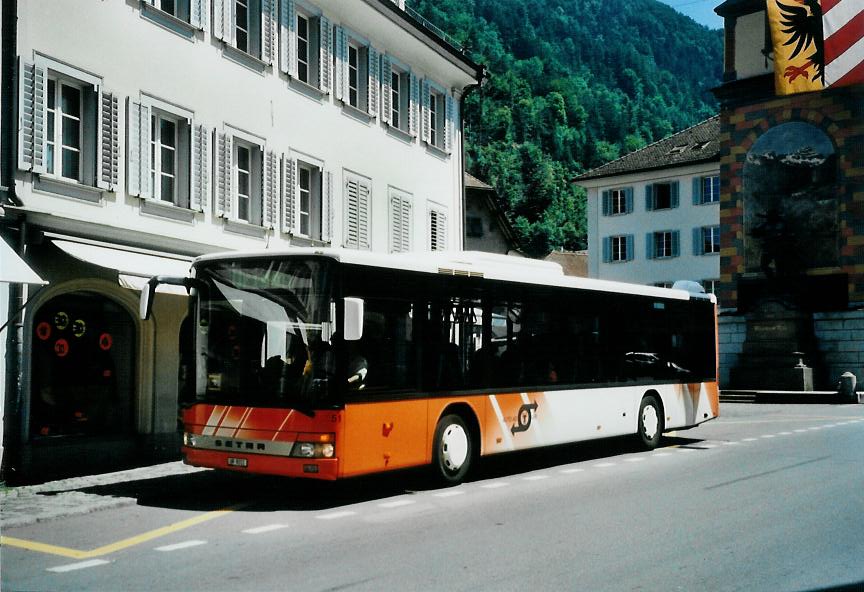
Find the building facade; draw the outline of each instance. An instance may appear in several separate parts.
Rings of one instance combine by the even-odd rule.
[[[518,241],[516,235],[505,214],[498,203],[494,188],[466,172],[465,177],[465,251],[479,251],[511,255],[522,256],[518,249]]]
[[[689,280],[701,282],[712,294],[720,273],[719,180],[719,119],[715,117],[579,176],[574,181],[587,189],[588,275],[595,278],[670,287],[677,280]]]
[[[3,300],[7,311],[28,303],[3,336],[4,358],[13,360],[6,381],[5,466],[21,472],[57,474],[86,462],[98,467],[118,461],[175,454],[177,393],[188,372],[180,344],[189,333],[186,295],[172,292],[157,299],[152,321],[137,320],[138,291],[148,275],[184,275],[193,256],[214,251],[323,245],[387,252],[462,248],[464,211],[460,103],[482,76],[481,69],[398,4],[387,0],[145,0],[121,2],[30,0],[4,4],[4,24],[13,5],[14,40],[4,36],[3,65],[13,62],[17,85],[2,100],[15,108],[14,131],[4,130],[5,181],[2,236],[49,285],[38,289],[11,284]]]
[[[725,50],[724,83],[714,91],[721,103],[721,180],[720,203],[721,244],[719,296],[722,380],[738,388],[777,388],[777,384],[761,386],[750,380],[735,380],[735,368],[753,363],[754,338],[772,331],[785,337],[786,344],[766,342],[766,359],[781,353],[792,357],[782,363],[794,364],[803,356],[791,355],[793,348],[804,353],[803,362],[813,370],[813,383],[816,389],[833,389],[843,371],[853,371],[861,381],[864,362],[864,335],[860,309],[864,306],[864,86],[856,85],[785,96],[775,96],[773,55],[764,2],[753,0],[727,0],[715,9],[725,20]]]

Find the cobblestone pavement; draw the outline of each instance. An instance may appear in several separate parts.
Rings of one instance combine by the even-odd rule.
[[[133,481],[147,480],[199,472],[209,470],[190,466],[179,461],[128,470],[66,479],[35,485],[8,488],[0,490],[0,529],[27,525],[60,517],[86,514],[105,509],[133,505],[138,501],[131,497],[121,497],[88,493],[83,490]]]

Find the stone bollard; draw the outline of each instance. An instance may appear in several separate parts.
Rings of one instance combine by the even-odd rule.
[[[838,391],[842,400],[849,402],[858,403],[859,399],[856,391],[857,381],[855,374],[847,371],[842,374],[838,383]]]

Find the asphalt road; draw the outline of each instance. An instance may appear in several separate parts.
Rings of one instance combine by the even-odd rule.
[[[642,452],[627,440],[597,442],[487,459],[471,481],[455,488],[435,489],[417,471],[327,484],[205,472],[88,488],[87,494],[137,497],[138,505],[3,530],[3,536],[29,542],[29,548],[2,547],[2,590],[9,590],[619,590],[864,590],[864,406],[800,406],[724,405],[720,419],[667,439],[662,450]]]

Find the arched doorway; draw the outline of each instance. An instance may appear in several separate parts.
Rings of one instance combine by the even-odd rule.
[[[75,292],[57,296],[41,306],[35,314],[33,324],[29,426],[31,440],[68,436],[103,436],[128,434],[132,431],[135,370],[135,323],[129,313],[114,301],[94,292]]]

